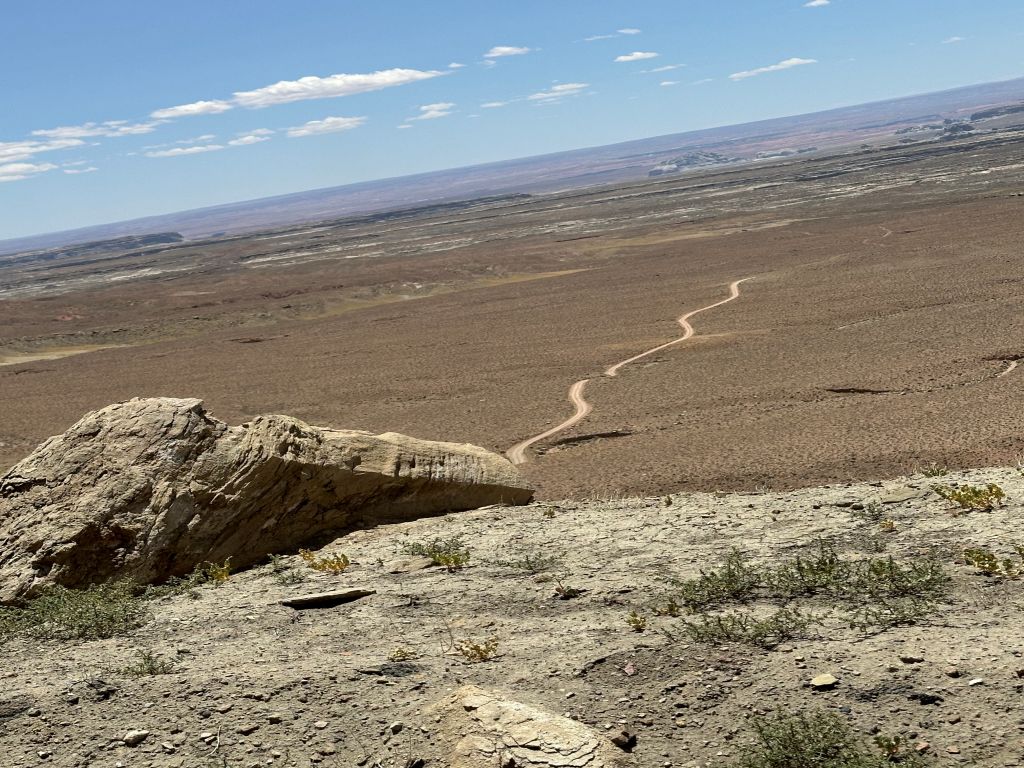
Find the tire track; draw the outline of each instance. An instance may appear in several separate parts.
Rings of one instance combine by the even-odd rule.
[[[568,399],[575,408],[574,414],[558,425],[540,434],[534,436],[515,445],[507,451],[506,455],[513,464],[521,464],[527,461],[529,448],[536,443],[553,436],[574,426],[591,413],[593,407],[584,396],[586,385],[593,379],[582,379],[573,384],[568,393]],[[689,320],[696,315],[728,303],[739,297],[739,285],[754,278],[748,277],[730,283],[728,297],[712,304],[693,310],[676,319],[683,331],[682,336],[669,342],[654,347],[615,364],[606,369],[602,375],[611,378],[616,377],[622,368],[637,361],[684,342],[697,335]]]

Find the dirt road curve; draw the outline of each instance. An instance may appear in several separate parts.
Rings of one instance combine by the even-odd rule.
[[[572,427],[586,417],[592,410],[592,405],[584,398],[584,389],[591,379],[584,379],[574,383],[568,392],[568,399],[575,407],[575,412],[572,416],[553,428],[519,443],[508,450],[506,455],[513,464],[523,464],[528,458],[527,450],[533,445]],[[695,330],[688,320],[694,316],[732,301],[739,296],[739,284],[754,278],[749,277],[732,282],[729,287],[730,293],[728,297],[712,304],[693,310],[679,317],[677,321],[683,330],[683,335],[674,340],[642,352],[618,363],[605,370],[603,376],[616,377],[620,369],[627,365],[686,341],[695,335]]]

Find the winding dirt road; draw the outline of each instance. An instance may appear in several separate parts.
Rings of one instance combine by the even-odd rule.
[[[529,448],[536,443],[553,436],[572,427],[584,419],[592,410],[592,405],[584,398],[584,389],[591,379],[583,379],[574,383],[568,393],[568,398],[576,410],[572,416],[553,428],[519,443],[508,450],[505,454],[513,464],[521,464],[527,461]],[[679,317],[677,321],[683,330],[683,336],[640,353],[613,365],[605,370],[603,376],[615,378],[623,367],[649,356],[686,341],[695,336],[695,331],[689,320],[696,315],[733,301],[740,295],[739,285],[754,278],[749,277],[732,282],[729,286],[729,296],[722,300],[691,311]]]

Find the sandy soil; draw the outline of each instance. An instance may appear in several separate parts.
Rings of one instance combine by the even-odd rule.
[[[1017,469],[989,469],[931,479],[918,475],[890,482],[803,489],[790,493],[724,494],[538,503],[522,508],[493,508],[357,532],[324,548],[323,554],[345,552],[354,564],[340,576],[315,573],[293,557],[285,561],[303,581],[285,585],[268,566],[234,576],[225,584],[155,602],[151,621],[127,637],[78,643],[14,640],[5,648],[0,673],[0,752],[5,766],[246,766],[404,766],[415,757],[442,768],[451,747],[424,708],[464,683],[500,689],[518,700],[583,721],[604,734],[625,725],[639,735],[632,764],[639,766],[728,766],[751,740],[750,717],[772,711],[834,711],[869,743],[872,733],[902,737],[905,749],[924,743],[933,765],[1018,766],[1024,761],[1020,699],[1024,662],[1019,616],[1024,603],[1024,581],[985,577],[962,561],[963,548],[977,545],[1009,557],[1020,533],[1024,479]],[[811,605],[824,622],[769,650],[738,643],[698,643],[683,632],[684,617],[657,616],[651,610],[675,579],[696,577],[735,547],[763,566],[813,551],[824,540],[846,559],[894,557],[899,563],[918,562],[929,552],[953,580],[949,593],[919,622],[886,630],[853,630],[842,617],[849,606],[825,601]],[[1005,507],[958,516],[928,488],[935,483],[999,483],[1010,497]],[[456,573],[405,566],[404,544],[458,536],[471,553],[470,566]],[[363,600],[332,608],[298,611],[280,605],[284,598],[338,587],[375,590]],[[498,656],[473,664],[452,649],[452,642],[494,638]],[[125,672],[145,649],[173,665],[169,674],[134,677]],[[833,690],[816,691],[808,681],[825,672],[839,679]],[[140,745],[129,748],[121,739],[131,729],[150,733]],[[627,622],[632,610],[647,618],[646,632],[635,632]],[[575,600],[555,599],[558,584],[583,590]],[[520,564],[529,557],[546,565],[531,572]],[[756,603],[728,609],[757,613],[766,609]],[[872,519],[872,501],[885,511]],[[401,648],[407,659],[388,661]]]

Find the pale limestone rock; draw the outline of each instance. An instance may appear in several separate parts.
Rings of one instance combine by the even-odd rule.
[[[197,399],[151,398],[118,403],[89,414],[63,434],[50,438],[0,479],[0,604],[29,596],[50,583],[78,587],[125,575],[146,584],[189,573],[198,563],[231,561],[233,569],[249,566],[272,554],[321,545],[354,528],[501,503],[522,504],[530,501],[533,492],[507,459],[476,446],[420,440],[393,433],[380,434],[314,427],[287,416],[265,415],[233,428],[209,416]]]
[[[613,745],[609,739],[582,723],[503,697],[500,693],[466,685],[429,708],[426,714],[438,717],[444,741],[453,745],[447,764],[452,768],[492,768],[496,765],[512,764],[520,768],[625,768],[636,764],[632,758]]]

